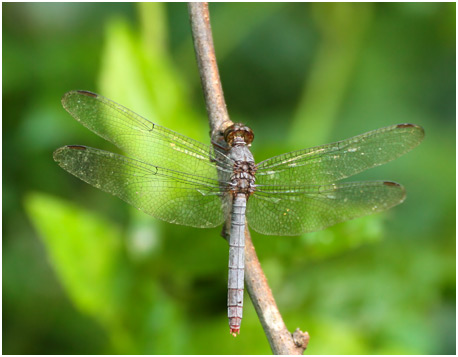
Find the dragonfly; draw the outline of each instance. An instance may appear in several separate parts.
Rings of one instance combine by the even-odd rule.
[[[53,158],[62,168],[82,180],[125,201],[147,214],[170,223],[200,228],[213,228],[230,220],[229,239],[228,299],[227,303],[230,333],[236,336],[240,330],[243,308],[245,225],[264,235],[296,235],[321,230],[340,222],[386,210],[403,202],[406,196],[404,187],[399,183],[387,181],[337,182],[365,170],[388,162],[410,151],[420,143],[424,136],[423,127],[412,124],[398,124],[371,131],[348,139],[329,144],[282,154],[255,164],[250,148],[254,135],[250,128],[240,123],[234,124],[224,130],[225,148],[215,144],[207,145],[159,125],[100,95],[87,91],[77,90],[66,93],[62,99],[63,107],[78,121],[92,131],[115,145],[130,157],[81,145],[68,145],[55,150]]]

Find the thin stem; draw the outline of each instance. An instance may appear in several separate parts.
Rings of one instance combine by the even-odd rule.
[[[188,8],[190,16],[194,46],[196,54],[198,66],[208,114],[212,141],[218,136],[229,126],[233,124],[229,117],[227,110],[218,70],[212,35],[208,7],[208,3],[199,3],[189,3]]]
[[[302,354],[306,347],[309,339],[308,333],[297,330],[292,335],[286,328],[262,269],[254,247],[247,227],[245,233],[246,238],[245,255],[245,283],[250,296],[274,354],[286,354],[295,355]],[[227,126],[232,124],[227,111],[218,70],[211,30],[208,3],[189,3],[188,7],[190,16],[194,45],[210,124],[212,141],[218,144],[221,140],[221,134]]]
[[[272,350],[274,354],[283,355],[301,355],[306,348],[309,341],[309,337],[308,332],[303,332],[298,329],[292,335],[288,330],[279,311],[268,283],[262,269],[254,248],[249,231],[246,228],[245,235],[245,283],[252,302],[255,308]]]

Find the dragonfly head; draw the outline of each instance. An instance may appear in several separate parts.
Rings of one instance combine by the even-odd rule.
[[[240,123],[235,123],[227,128],[224,133],[224,138],[227,144],[230,146],[237,144],[245,143],[249,147],[254,138],[254,135],[251,129],[245,125]]]

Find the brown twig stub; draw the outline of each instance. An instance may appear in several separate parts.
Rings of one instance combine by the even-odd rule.
[[[221,142],[224,147],[225,142],[222,134],[229,126],[233,124],[229,117],[224,98],[215,55],[207,3],[189,3],[188,7],[190,16],[192,33],[199,71],[201,79],[211,131],[211,138],[217,150]],[[298,329],[293,336],[286,328],[262,269],[254,248],[249,231],[245,229],[245,284],[274,354],[284,354],[295,355],[302,354],[307,345],[309,337],[307,332],[303,333]],[[227,240],[230,225],[226,222],[222,234]]]
[[[297,328],[293,334],[293,340],[298,348],[302,348],[304,351],[307,347],[310,339],[308,332],[304,332]]]

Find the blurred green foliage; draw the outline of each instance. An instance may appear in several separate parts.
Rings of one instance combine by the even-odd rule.
[[[240,336],[234,339],[228,333],[226,309],[227,244],[216,229],[202,230],[165,224],[132,209],[123,202],[77,180],[58,167],[52,160],[52,150],[66,144],[84,144],[113,151],[117,150],[73,120],[61,107],[58,99],[69,89],[93,90],[128,107],[151,120],[199,140],[209,142],[206,116],[185,4],[59,3],[4,3],[3,14],[3,354],[246,354],[271,353],[248,296]],[[327,230],[298,237],[266,237],[253,233],[254,244],[288,328],[310,331],[309,354],[454,354],[455,348],[455,3],[309,3],[210,4],[215,45],[228,107],[233,120],[247,123],[256,133],[253,149],[257,161],[288,151],[335,141],[395,123],[410,122],[424,126],[427,138],[416,150],[393,162],[359,175],[356,179],[391,179],[405,184],[408,194],[406,202],[388,212],[337,225]]]

